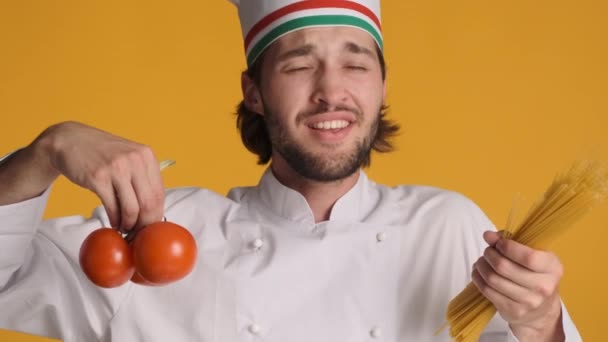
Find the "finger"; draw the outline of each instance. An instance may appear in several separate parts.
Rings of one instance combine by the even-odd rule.
[[[152,153],[152,161],[147,164],[147,170],[148,178],[150,183],[152,198],[157,202],[160,207],[161,218],[164,213],[164,209],[165,191],[161,175],[161,171],[158,165],[158,161]]]
[[[544,276],[544,274],[540,274],[518,264],[503,256],[495,247],[489,247],[485,249],[483,257],[492,269],[498,274],[527,289],[534,289],[540,278]]]
[[[153,193],[150,182],[146,176],[137,176],[132,179],[132,185],[138,201],[139,209],[139,214],[134,228],[137,229],[149,224],[160,221],[162,218],[162,205]]]
[[[114,177],[113,182],[114,188],[117,196],[118,204],[120,208],[120,222],[119,226],[121,230],[125,231],[134,227],[138,219],[139,211],[139,205],[130,178],[120,177]]]
[[[143,158],[142,160],[145,171],[141,177],[133,180],[133,184],[137,194],[140,206],[140,216],[135,228],[139,228],[151,223],[159,221],[163,217],[164,205],[164,190],[158,161],[153,152],[149,147],[145,147],[142,154]]]
[[[475,264],[474,267],[487,285],[497,292],[510,299],[515,302],[522,302],[533,293],[529,290],[495,272],[494,270],[484,258],[480,258]]]
[[[481,294],[489,300],[497,309],[506,308],[513,308],[517,306],[517,303],[505,296],[501,294],[486,283],[482,276],[479,273],[475,267],[471,275],[471,279]]]
[[[118,206],[117,198],[112,185],[109,181],[107,184],[94,185],[92,190],[95,192],[100,199],[104,207],[109,219],[111,227],[118,228],[120,224],[120,209]]]
[[[483,237],[486,242],[489,246],[493,246],[501,239],[501,235],[497,232],[493,231],[486,231],[483,233]]]
[[[556,256],[550,253],[534,249],[512,240],[506,239],[500,239],[496,244],[496,249],[504,256],[518,264],[534,272],[547,273],[551,272],[555,266]]]

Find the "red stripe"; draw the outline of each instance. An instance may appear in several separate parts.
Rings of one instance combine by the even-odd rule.
[[[297,11],[320,8],[344,8],[354,10],[359,12],[370,18],[377,26],[381,30],[380,22],[376,15],[368,8],[356,2],[345,0],[303,0],[283,7],[269,14],[253,26],[245,38],[245,49],[247,49],[253,38],[262,30],[276,20],[286,15]]]

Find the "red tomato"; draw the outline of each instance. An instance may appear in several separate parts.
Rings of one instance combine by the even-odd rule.
[[[196,242],[188,230],[172,222],[156,222],[141,229],[136,235],[132,243],[133,257],[135,267],[141,278],[155,285],[164,285],[181,279],[190,273],[194,266],[196,260],[197,250]]]
[[[100,287],[110,288],[119,286],[123,284],[131,278],[134,272],[134,265],[131,252],[130,247],[119,232],[111,228],[100,228],[88,235],[81,246],[79,256],[80,265],[87,278]]]
[[[148,286],[155,286],[157,285],[150,282],[145,279],[136,271],[131,278],[130,281],[137,284]]]

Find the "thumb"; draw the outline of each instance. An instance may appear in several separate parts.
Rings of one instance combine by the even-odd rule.
[[[487,231],[483,233],[483,237],[486,242],[490,246],[494,246],[502,237],[502,230],[501,232],[491,231]]]

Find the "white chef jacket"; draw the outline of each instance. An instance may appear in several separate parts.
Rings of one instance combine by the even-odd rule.
[[[79,247],[90,231],[110,224],[103,207],[97,208],[89,219],[78,216],[41,220],[50,189],[37,198],[0,207],[0,328],[22,331],[61,339],[67,342],[99,341],[304,342],[449,341],[447,330],[434,337],[434,332],[444,323],[447,304],[470,280],[471,267],[486,246],[481,233],[495,228],[478,207],[462,195],[430,187],[416,186],[388,187],[374,183],[362,171],[355,186],[335,203],[328,221],[315,223],[313,214],[303,195],[283,185],[267,170],[257,186],[232,189],[227,197],[200,188],[178,188],[167,191],[165,217],[188,228],[197,240],[199,251],[197,263],[192,273],[182,280],[164,287],[150,287],[129,283],[115,289],[103,289],[92,284],[81,271],[78,260]],[[498,314],[482,335],[480,341],[518,341]],[[568,341],[581,341],[580,336],[562,304],[564,326]]]

